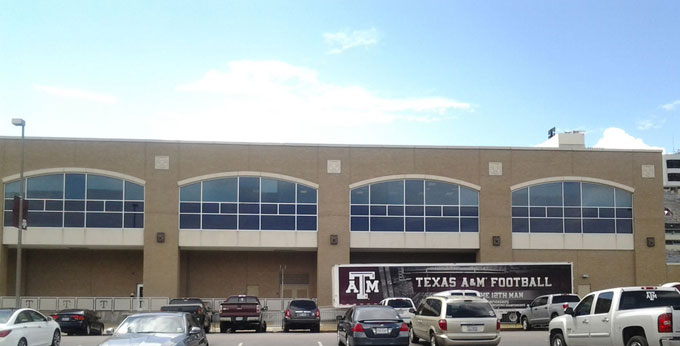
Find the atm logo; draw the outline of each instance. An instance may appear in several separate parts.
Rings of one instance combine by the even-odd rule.
[[[349,272],[349,284],[347,289],[344,293],[355,293],[357,300],[368,300],[369,298],[368,293],[375,293],[379,292],[379,287],[378,285],[379,281],[375,279],[375,272]]]

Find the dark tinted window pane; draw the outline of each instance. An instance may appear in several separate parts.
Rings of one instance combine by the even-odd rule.
[[[599,214],[597,208],[584,208],[582,209],[583,217],[594,217],[594,218],[598,217]]]
[[[420,216],[424,215],[424,208],[420,206],[406,206],[406,215],[409,215]]]
[[[470,208],[468,207],[462,207],[459,213],[459,207],[443,207],[443,216],[459,216],[460,213],[462,213],[462,209],[465,208]],[[437,208],[438,210],[438,206],[433,208]]]
[[[583,219],[583,233],[615,233],[615,224],[613,219]]]
[[[562,206],[562,183],[548,183],[530,187],[529,191],[530,201],[531,206]]]
[[[296,188],[294,183],[284,181],[265,178],[261,178],[261,196],[263,202],[288,203],[294,203],[296,198]]]
[[[13,210],[13,199],[5,199],[4,202],[4,210]]]
[[[70,211],[84,211],[85,209],[85,202],[83,201],[65,201],[65,210]]]
[[[123,180],[102,176],[92,175],[88,175],[87,180],[87,199],[98,199],[121,200],[123,199]]]
[[[456,303],[448,303],[447,305],[446,318],[484,318],[495,317],[494,309],[486,302],[474,303],[464,302]]]
[[[666,161],[667,165],[667,168],[680,168],[680,160],[670,160],[670,159]]]
[[[512,207],[512,216],[515,217],[527,217],[528,215],[528,208],[526,207]]]
[[[17,182],[13,182],[5,184],[5,198],[11,198],[19,195],[19,191],[20,185],[19,181],[15,181]]]
[[[279,205],[279,214],[295,214],[295,205],[292,205],[283,204]]]
[[[139,201],[137,202],[125,202],[124,205],[125,211],[132,212],[143,212],[144,210],[144,202]]]
[[[240,216],[239,217],[239,229],[248,230],[255,230],[259,229],[259,216],[242,215]]]
[[[295,216],[262,216],[261,219],[262,224],[261,229],[266,230],[295,230]]]
[[[389,182],[385,182],[373,184],[370,187],[370,200],[372,204],[403,204],[404,192],[404,181],[391,181]]]
[[[205,213],[219,213],[219,204],[217,203],[202,203],[202,212]]]
[[[562,217],[563,209],[564,208],[558,207],[551,207],[547,208],[547,216],[550,217]]]
[[[65,199],[85,199],[85,174],[66,174],[66,180]]]
[[[667,180],[670,181],[680,181],[680,173],[667,173]]]
[[[248,204],[242,203],[240,204],[239,205],[239,213],[246,214],[258,214],[260,213],[259,208],[259,204]]]
[[[47,202],[46,200],[46,204],[45,208],[46,210],[61,211],[63,210],[63,201],[48,200]]]
[[[370,209],[371,215],[386,215],[386,210],[387,210],[385,206],[371,206]]]
[[[136,200],[143,201],[144,199],[144,187],[141,185],[127,181],[125,181],[125,199],[128,200]]]
[[[236,213],[237,211],[237,204],[235,203],[222,203],[220,204],[221,208],[221,213]]]
[[[90,211],[104,211],[104,202],[102,201],[88,201],[87,204],[87,210]]]
[[[260,190],[259,186],[260,182],[260,179],[255,177],[239,177],[239,202],[259,202],[260,194]]]
[[[237,217],[234,215],[203,215],[202,218],[203,222],[202,227],[204,229],[227,229],[232,230],[237,229]]]
[[[546,215],[546,208],[544,207],[531,207],[530,210],[530,216],[533,217],[545,217]]]
[[[632,208],[617,208],[616,211],[616,217],[619,218],[632,218]]]
[[[565,232],[568,233],[581,233],[581,220],[579,219],[566,219],[564,220],[565,226]]]
[[[80,213],[66,212],[64,215],[64,227],[84,227],[85,214],[84,213]]]
[[[613,218],[614,216],[614,208],[599,208],[599,217],[602,218]]]
[[[86,216],[86,223],[87,227],[106,228],[122,228],[122,213],[90,213],[88,212]]]
[[[278,209],[276,204],[262,204],[261,207],[261,213],[264,214],[276,214],[278,213]]]
[[[292,309],[299,309],[309,311],[316,310],[317,306],[315,302],[310,300],[293,300],[292,302],[291,300],[289,307]]]
[[[122,211],[123,207],[123,203],[118,201],[107,201],[105,205],[105,210],[108,211]]]
[[[317,203],[317,191],[313,188],[298,184],[297,187],[297,203]]]
[[[524,189],[517,190],[512,192],[512,205],[515,206],[528,206],[528,188],[522,188]]]
[[[238,183],[237,178],[225,178],[221,179],[209,180],[203,182],[203,201],[218,202],[236,202],[237,192],[237,185]]]
[[[371,217],[371,231],[404,231],[404,218],[400,217]]]
[[[424,231],[424,218],[422,217],[407,217],[406,220],[406,231],[417,231],[421,232]]]
[[[441,216],[442,214],[441,210],[443,209],[440,207],[431,206],[427,206],[426,209],[426,215],[429,216]]]
[[[598,295],[595,308],[594,314],[601,314],[608,313],[610,310],[613,298],[613,292],[605,292]]]
[[[351,217],[351,231],[368,231],[369,227],[369,218],[367,217]]]
[[[564,216],[567,217],[580,217],[581,215],[581,209],[579,208],[564,208]]]
[[[189,201],[200,201],[201,193],[201,182],[185,186],[180,187],[180,201],[186,202]]]
[[[367,207],[369,206],[351,206],[351,215],[368,215],[369,208]]]
[[[297,229],[300,230],[316,230],[317,228],[316,221],[317,223],[317,217],[315,216],[298,216],[297,219]]]
[[[640,291],[634,291],[622,292],[619,304],[619,310],[623,310],[647,308],[671,306],[676,306],[680,305],[680,294],[677,290],[667,291],[657,290],[653,291],[645,290]],[[649,292],[654,292],[656,295],[650,295]]]
[[[124,227],[127,228],[143,228],[144,226],[144,214],[140,213],[125,213],[124,216]]]
[[[426,186],[426,190],[425,194],[426,198],[426,205],[458,205],[458,186],[452,184],[434,181],[426,181],[425,186]]]
[[[581,183],[577,182],[563,182],[564,194],[564,206],[581,206],[581,193],[580,191]]]
[[[577,303],[581,300],[580,299],[579,297],[575,295],[565,294],[566,295],[561,295],[553,296],[552,304],[553,303],[554,304],[558,303],[573,302]]]
[[[530,219],[530,229],[531,233],[563,233],[563,219],[544,218],[546,219]]]
[[[461,226],[461,232],[478,232],[478,219],[476,218],[461,218],[460,222]]]
[[[459,232],[459,218],[441,218],[428,217],[426,220],[426,232]]]
[[[462,207],[461,206],[460,211],[461,216],[478,216],[478,208],[476,207]]]
[[[624,219],[625,220],[618,219],[620,220],[616,220],[617,233],[622,234],[630,234],[633,232],[632,225],[632,220],[628,220]]]
[[[181,214],[180,217],[180,228],[183,229],[199,229],[200,227],[200,215],[194,214]]]
[[[632,207],[632,193],[631,193],[627,191],[615,188],[616,200],[616,206],[619,207]]]
[[[35,211],[33,210],[40,211],[44,210],[44,201],[42,200],[27,200],[28,204],[28,210],[31,211]]]
[[[369,202],[368,196],[369,194],[369,190],[368,186],[364,186],[362,187],[356,188],[351,191],[351,203],[354,204],[368,204]]]
[[[48,198],[59,199],[63,198],[63,181],[64,177],[61,173],[57,175],[51,175],[35,177],[27,179],[27,198]]]
[[[314,215],[318,212],[317,211],[316,205],[298,205],[297,208],[297,213],[300,214]]]
[[[62,212],[31,212],[28,221],[28,227],[62,227]]]
[[[424,203],[424,180],[406,180],[405,182],[406,204],[423,205]]]
[[[13,213],[10,211],[5,211],[4,214],[4,226],[12,226],[13,218]]]
[[[582,183],[583,201],[583,206],[601,206],[605,207],[609,206],[614,207],[614,188],[612,187],[596,184],[586,183]]]
[[[180,203],[180,212],[183,213],[199,213],[200,211],[200,204],[198,203]]]
[[[529,231],[528,228],[528,219],[524,218],[513,218],[512,221],[512,231],[514,232],[525,233]]]
[[[404,214],[404,207],[400,206],[389,206],[388,209],[388,215],[399,216],[403,216]]]
[[[464,187],[460,186],[460,205],[477,206],[478,204],[478,192],[474,190]]]

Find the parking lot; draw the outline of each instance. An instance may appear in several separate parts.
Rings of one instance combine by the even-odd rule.
[[[269,346],[273,345],[282,346],[333,346],[337,345],[336,334],[332,332],[318,333],[297,332],[282,334],[284,333],[267,333],[261,334],[250,332],[240,332],[232,334],[224,334],[214,333],[208,334],[208,338],[210,346]],[[548,338],[548,332],[545,330],[537,331],[503,331],[500,345],[505,346],[544,346],[549,345]],[[105,336],[64,336],[62,340],[62,346],[95,346],[99,344],[108,337]],[[427,344],[423,341],[419,344],[410,344],[413,346]]]

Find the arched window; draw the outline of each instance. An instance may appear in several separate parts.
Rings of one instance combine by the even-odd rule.
[[[593,183],[572,181],[539,184],[512,191],[512,232],[522,233],[606,233],[629,234],[633,233],[632,216],[632,193],[616,187]]]
[[[317,231],[317,190],[303,184],[270,178],[260,177],[241,176],[207,180],[194,183],[180,187],[180,210],[179,229],[226,230],[294,230]]]
[[[127,180],[101,175],[85,173],[62,173],[30,177],[25,179],[25,196],[28,203],[28,227],[119,228],[144,228],[144,186]],[[19,195],[20,181],[5,183],[4,202],[4,226],[12,226],[12,217],[13,197]]]
[[[375,183],[358,187],[351,190],[350,214],[351,220],[351,231],[437,232],[479,232],[479,214],[478,191],[460,185],[434,180],[405,179]]]

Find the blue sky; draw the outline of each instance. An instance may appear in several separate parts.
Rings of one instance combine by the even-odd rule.
[[[680,148],[680,2],[672,1],[197,1],[4,1],[0,2],[0,120],[0,136],[20,135],[9,119],[24,117],[27,136],[266,142],[476,146],[535,146],[545,141],[552,126],[559,132],[585,130],[587,147],[662,148],[668,153]]]

